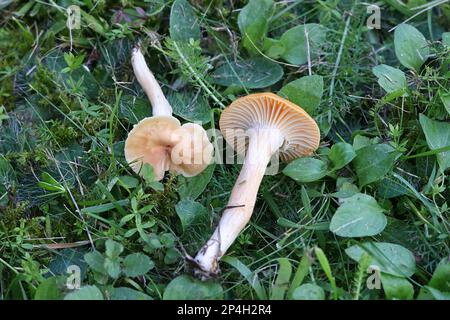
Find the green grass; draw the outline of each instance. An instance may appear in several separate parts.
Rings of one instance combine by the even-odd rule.
[[[170,15],[172,6],[188,4],[178,1],[77,1],[82,10],[80,29],[68,30],[64,8],[51,1],[6,3],[0,23],[0,222],[0,299],[124,298],[135,299],[190,298],[261,299],[440,299],[449,297],[449,215],[450,75],[450,34],[450,3],[411,1],[405,7],[394,1],[381,1],[381,30],[368,30],[366,5],[359,1],[263,1],[271,8],[267,17],[251,16],[265,26],[244,27],[247,1],[190,1],[192,10],[183,11],[186,16]],[[283,163],[279,174],[263,178],[252,219],[220,263],[221,275],[205,283],[193,278],[188,256],[193,256],[211,234],[225,206],[241,165],[216,164],[211,175],[188,179],[168,173],[161,186],[135,175],[123,157],[124,140],[134,124],[151,113],[151,106],[135,78],[130,63],[130,48],[141,42],[147,62],[174,106],[175,114],[182,122],[200,120],[204,128],[217,128],[221,110],[239,96],[262,91],[278,92],[291,81],[310,75],[322,76],[323,90],[316,84],[311,88],[298,87],[299,97],[287,96],[292,100],[298,99],[317,121],[321,130],[321,145],[313,158],[325,168],[323,173],[309,162]],[[359,229],[364,235],[341,234],[331,227],[347,203],[352,218],[360,215],[351,202],[360,192],[371,197],[376,205],[370,206],[387,224],[375,234]],[[407,67],[398,52],[401,24],[406,21],[425,37],[427,54],[417,68]],[[320,31],[312,33],[305,60],[295,60],[284,53],[300,42],[282,39],[287,30],[307,23],[316,23],[327,29],[325,40],[315,43]],[[374,74],[373,67],[383,64],[402,70],[406,81],[391,90]],[[68,265],[80,266],[82,290],[73,291],[66,287]],[[181,201],[186,201],[200,208],[194,221],[184,229],[179,216],[185,214]],[[381,289],[369,289],[366,282],[372,274],[366,271],[372,263],[381,267]],[[393,253],[377,246],[380,242],[402,246]],[[407,43],[413,47],[421,42],[407,31]],[[363,250],[359,259],[350,258],[349,248]],[[309,180],[295,172],[299,168],[316,176]],[[335,155],[337,148],[346,148],[353,156]],[[259,68],[250,68],[247,64],[259,59]],[[382,151],[367,159],[372,149]],[[404,54],[416,54],[414,49],[405,49]],[[228,83],[216,80],[219,72]],[[257,84],[263,80],[270,84],[262,87]],[[301,48],[293,51],[299,59]],[[283,75],[275,80],[275,70]],[[312,99],[305,91],[320,98]]]

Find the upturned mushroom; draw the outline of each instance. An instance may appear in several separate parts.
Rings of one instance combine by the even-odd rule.
[[[203,127],[193,123],[181,124],[179,120],[172,116],[172,109],[153,74],[148,67],[140,50],[137,46],[133,49],[131,61],[136,78],[148,97],[152,105],[153,115],[142,120],[130,131],[125,142],[125,158],[135,172],[140,173],[143,164],[148,163],[153,167],[156,181],[163,179],[165,172],[169,170],[188,177],[195,176],[204,170],[212,160],[213,148]]]
[[[196,266],[195,272],[204,278],[208,278],[220,272],[218,262],[250,220],[255,204],[259,186],[272,156],[278,152],[281,160],[287,162],[301,156],[311,155],[318,147],[320,139],[320,131],[314,120],[299,106],[272,93],[258,93],[239,98],[223,111],[220,120],[220,129],[226,141],[239,153],[246,152],[245,158],[241,171],[233,188],[226,208],[212,236],[201,249],[194,259]],[[247,137],[248,143],[242,143]]]

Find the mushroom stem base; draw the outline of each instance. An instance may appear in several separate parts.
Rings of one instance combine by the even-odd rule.
[[[238,178],[233,188],[228,204],[224,211],[220,221],[212,236],[196,255],[195,260],[197,266],[195,273],[200,274],[203,279],[212,277],[220,272],[218,261],[225,253],[248,223],[251,217],[254,208],[259,187],[265,172],[267,166],[272,156],[281,146],[284,139],[280,132],[276,129],[260,128],[252,131],[249,135],[249,144],[244,163]]]

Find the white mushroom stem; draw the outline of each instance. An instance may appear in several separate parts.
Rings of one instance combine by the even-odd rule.
[[[132,52],[132,57],[131,62],[133,67],[134,73],[139,83],[143,88],[151,103],[152,104],[153,116],[172,116],[172,108],[163,93],[160,86],[152,73],[146,64],[145,59],[141,52],[140,48],[134,48]]]
[[[256,200],[259,187],[265,172],[267,166],[272,156],[283,144],[284,138],[278,129],[268,128],[257,128],[249,132],[249,143],[247,152],[243,166],[231,193],[227,207],[223,214],[219,223],[212,236],[200,250],[195,258],[199,271],[206,276],[216,274],[219,270],[218,265],[218,261],[225,253],[248,223],[252,215]]]

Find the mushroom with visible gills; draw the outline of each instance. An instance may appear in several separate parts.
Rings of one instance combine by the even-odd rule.
[[[153,115],[142,120],[130,131],[125,142],[125,158],[135,172],[139,173],[143,164],[148,163],[153,167],[156,181],[162,180],[166,171],[170,170],[188,177],[195,176],[204,170],[212,160],[213,147],[209,140],[205,130],[200,125],[192,123],[181,124],[178,119],[172,116],[172,109],[153,74],[148,67],[139,48],[134,48],[131,59],[134,72],[138,81],[143,88],[152,105]]]
[[[312,154],[319,146],[320,132],[316,122],[299,106],[272,93],[258,93],[239,98],[223,111],[219,123],[221,131],[226,141],[240,153],[247,151],[241,171],[233,188],[226,208],[212,236],[200,250],[194,259],[196,266],[195,272],[205,278],[209,278],[219,272],[218,260],[222,257],[250,220],[255,204],[258,190],[268,164],[272,156],[278,152],[282,161],[290,161],[298,157]],[[244,141],[248,136],[248,143],[238,143]]]

